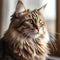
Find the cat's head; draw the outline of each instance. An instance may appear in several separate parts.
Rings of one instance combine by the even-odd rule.
[[[10,28],[14,29],[14,30],[20,34],[21,34],[25,37],[34,37],[34,38],[39,36],[41,36],[39,35],[44,33],[44,29],[46,28],[46,24],[42,15],[40,11],[44,8],[45,8],[45,6],[41,7],[42,8],[32,10],[28,9],[25,9],[25,8],[22,2],[20,0],[17,4],[15,13],[13,15],[11,21]]]

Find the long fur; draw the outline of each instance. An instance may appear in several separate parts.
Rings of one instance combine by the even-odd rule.
[[[4,51],[3,52],[4,56],[3,57],[6,55],[11,57],[16,60],[45,60],[47,55],[48,55],[49,51],[48,43],[49,41],[49,35],[46,24],[43,17],[42,16],[40,12],[36,9],[32,11],[28,10],[25,10],[22,14],[20,11],[20,14],[18,9],[17,12],[14,13],[11,20],[11,23],[7,31],[4,35],[4,37],[0,40],[2,40],[2,44]],[[27,29],[24,27],[23,27],[23,23],[24,25],[23,20],[25,23],[25,20],[29,19],[27,18],[31,18],[33,20],[37,19],[35,20],[38,21],[38,19],[41,19],[44,24],[40,23],[40,27],[39,25],[40,28],[37,28],[37,26],[33,24],[35,26],[32,28],[36,27],[36,29],[39,29],[39,35],[34,36],[35,34],[34,33],[35,29],[33,32],[30,31],[32,26],[33,25],[29,23],[30,29],[28,27]],[[16,5],[18,5],[18,8],[21,8],[19,7],[20,3]],[[26,29],[24,30],[23,28],[24,28]],[[29,35],[31,36],[28,36]]]
[[[11,31],[7,31],[3,39],[6,45],[7,43],[7,45],[5,48],[6,49],[7,46],[7,51],[8,50],[10,51],[8,53],[10,54],[10,52],[12,56],[17,55],[19,57],[23,56],[22,57],[23,59],[30,60],[35,60],[34,56],[35,57],[40,59],[44,59],[47,55],[49,52],[48,44],[49,38],[47,30],[46,29],[45,34],[43,34],[36,39],[30,38],[26,39],[28,38],[25,38],[22,36],[17,32],[11,29]],[[28,57],[27,58],[27,56],[28,56]]]

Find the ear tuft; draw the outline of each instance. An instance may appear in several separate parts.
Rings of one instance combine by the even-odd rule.
[[[45,9],[45,7],[48,5],[46,4],[41,7],[42,8],[36,9],[39,11]]]

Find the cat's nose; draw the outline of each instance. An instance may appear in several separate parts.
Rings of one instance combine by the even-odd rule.
[[[35,30],[36,28],[39,33],[40,25],[40,24],[34,24]]]
[[[40,25],[38,24],[35,26],[38,31],[39,31],[40,27]]]

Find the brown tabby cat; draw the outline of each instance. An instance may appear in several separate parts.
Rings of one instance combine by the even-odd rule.
[[[44,6],[39,9],[36,9],[32,11],[29,9],[25,9],[25,8],[22,2],[20,1],[18,1],[17,5],[16,10],[11,19],[11,22],[9,28],[5,34],[3,38],[2,38],[0,43],[2,43],[0,45],[3,50],[3,52],[1,49],[1,55],[2,53],[1,58],[0,60],[45,60],[47,55],[49,52],[48,44],[49,40],[49,36],[46,23],[40,11],[41,11],[41,8],[42,9],[46,6]]]

